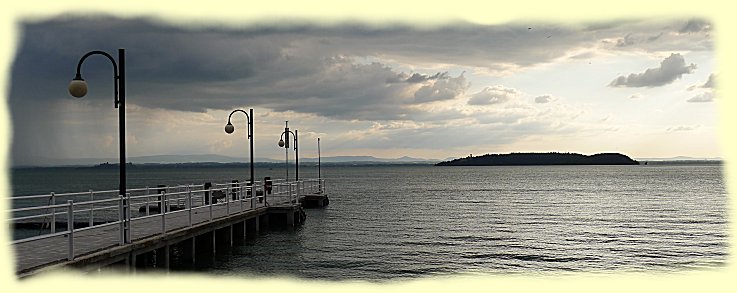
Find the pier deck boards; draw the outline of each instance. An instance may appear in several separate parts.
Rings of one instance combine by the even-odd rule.
[[[131,219],[131,244],[120,245],[120,224],[116,223],[74,230],[74,261],[67,260],[69,248],[67,235],[60,235],[32,241],[17,243],[13,246],[16,256],[16,272],[21,275],[49,266],[72,263],[90,254],[123,248],[125,246],[135,245],[149,238],[161,236],[163,231],[161,214],[153,214],[147,217]],[[212,221],[210,221],[210,206],[202,206],[194,207],[191,211],[191,226],[189,221],[190,210],[186,209],[165,214],[165,233],[172,233],[194,227],[201,223],[215,222],[232,216],[255,216],[265,213],[269,208],[257,203],[258,207],[251,207],[250,200],[245,202],[238,201],[218,204],[212,206]],[[267,199],[271,207],[294,206],[289,203],[278,202]]]
[[[276,217],[275,221],[293,227],[302,223],[304,215],[300,208],[310,206],[321,207],[328,204],[324,179],[310,179],[298,181],[274,183],[268,194],[264,194],[267,189],[266,183],[261,189],[251,189],[256,197],[252,198],[245,184],[232,182],[200,185],[178,185],[171,188],[165,187],[131,189],[127,200],[117,195],[114,190],[81,192],[13,197],[17,204],[10,225],[24,227],[23,234],[37,227],[42,235],[18,239],[9,244],[15,253],[15,269],[18,276],[23,277],[64,266],[93,269],[113,264],[124,264],[133,271],[139,265],[148,266],[136,258],[150,259],[151,255],[164,254],[164,267],[168,268],[170,246],[189,246],[190,261],[195,262],[196,250],[204,249],[216,254],[216,242],[222,241],[232,246],[234,238],[259,231],[261,226],[268,226],[269,218]],[[162,214],[158,211],[161,206],[168,206],[169,210]],[[122,227],[125,220],[130,225],[127,231]],[[125,232],[130,236],[127,242],[122,239]],[[129,211],[129,215],[121,215],[121,211]],[[127,201],[130,207],[122,209]],[[188,207],[187,202],[194,206]]]

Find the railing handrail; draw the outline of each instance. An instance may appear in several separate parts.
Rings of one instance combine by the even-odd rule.
[[[120,190],[89,190],[87,191],[59,193],[50,192],[43,194],[38,194],[15,196],[8,198],[11,200],[24,200],[44,198],[50,198],[52,193],[54,197],[58,198],[72,196],[83,196],[92,193],[96,195],[103,194],[117,195]],[[204,187],[204,184],[178,184],[178,185],[159,187],[144,187],[127,189],[128,192],[145,191],[149,190],[170,189],[193,187]],[[213,183],[213,186],[219,185],[232,187],[235,183],[239,188],[250,188],[247,186],[257,186],[264,183],[260,180],[256,180],[254,185],[247,185],[247,181],[231,182],[223,183],[217,182]],[[276,179],[280,181],[284,179]]]
[[[193,226],[192,214],[202,209],[209,209],[209,217],[205,217],[204,221],[211,221],[238,213],[246,212],[256,208],[284,204],[297,204],[305,190],[324,192],[325,180],[308,178],[294,181],[280,180],[272,180],[271,192],[267,193],[267,186],[261,180],[249,185],[247,181],[241,182],[214,183],[211,188],[204,188],[204,184],[191,184],[161,187],[149,187],[130,189],[126,196],[118,195],[117,190],[76,192],[57,194],[53,192],[46,194],[14,197],[13,199],[37,199],[30,204],[41,204],[11,209],[11,218],[6,221],[13,225],[19,223],[40,224],[41,234],[45,229],[49,233],[12,240],[11,245],[15,245],[64,235],[68,244],[67,260],[73,260],[79,253],[75,249],[75,233],[117,225],[120,232],[117,246],[132,243],[131,230],[136,229],[134,222],[155,217],[161,217],[161,230],[152,234],[144,234],[144,238],[165,234],[174,229],[182,228],[181,224],[167,229],[167,215],[189,213],[188,225]],[[61,203],[61,197],[82,196],[81,200],[76,202],[71,199],[66,200],[66,204]],[[135,205],[141,205],[137,216],[132,218],[131,211]],[[66,222],[66,229],[61,230],[57,229],[58,221]],[[225,198],[213,196],[215,191],[225,191]],[[223,206],[216,216],[213,212],[213,206]],[[104,211],[102,216],[98,216],[96,223],[95,211]],[[159,209],[154,214],[150,214],[151,207]],[[107,194],[117,195],[103,198],[98,198]],[[37,214],[27,215],[37,211],[46,211]],[[44,220],[20,222],[40,218]],[[145,204],[145,215],[142,211]],[[48,199],[45,205],[43,199]]]

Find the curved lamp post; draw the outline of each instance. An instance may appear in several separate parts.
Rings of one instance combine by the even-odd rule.
[[[320,139],[318,136],[317,141],[318,159],[318,188],[320,192],[321,193],[322,193],[322,189],[321,172],[321,164],[320,143]]]
[[[231,122],[231,118],[233,114],[237,112],[241,112],[246,115],[248,124],[248,134],[250,154],[250,182],[251,186],[254,186],[254,167],[253,144],[253,109],[249,109],[249,113],[247,113],[243,110],[237,109],[231,112],[228,118],[228,121],[225,127],[225,132],[229,134],[233,133],[235,129]]]
[[[298,174],[298,131],[294,129],[294,132],[290,131],[288,127],[288,121],[285,121],[285,129],[282,133],[280,139],[278,143],[279,147],[283,147],[288,150],[289,146],[290,137],[289,136],[290,132],[293,135],[295,155],[295,180],[299,181]],[[287,166],[287,182],[288,180],[288,165]],[[288,151],[286,156],[287,160],[287,165],[288,163]]]
[[[118,62],[109,54],[103,51],[91,51],[82,56],[77,65],[75,78],[70,82],[68,89],[70,94],[75,97],[80,98],[87,94],[87,85],[81,74],[81,67],[84,61],[89,57],[93,55],[102,55],[108,58],[111,62],[113,66],[114,90],[114,107],[119,109],[119,155],[120,159],[119,168],[119,194],[125,198],[124,209],[124,215],[128,214],[127,210],[126,177],[125,135],[125,50],[121,48],[118,51]],[[125,243],[130,243],[130,231],[127,220],[126,223],[124,238]]]
[[[320,181],[321,177],[321,172],[320,165],[321,161],[320,146],[320,139],[318,136],[317,141],[318,159],[318,182],[322,182]]]

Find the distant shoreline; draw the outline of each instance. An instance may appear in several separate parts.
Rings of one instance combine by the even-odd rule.
[[[232,163],[194,162],[192,163],[146,163],[129,165],[130,168],[139,168],[143,169],[152,168],[246,168],[250,166],[249,163]],[[323,162],[321,167],[355,167],[388,166],[434,166],[437,162],[399,162],[395,163],[383,162],[374,162],[358,161],[356,162]],[[654,160],[650,161],[639,161],[641,166],[676,165],[723,165],[723,160]],[[110,164],[109,166],[99,167],[96,165],[67,165],[45,166],[18,166],[10,167],[11,170],[34,169],[54,169],[61,168],[84,169],[117,170],[118,164]],[[285,163],[257,162],[253,165],[257,167],[270,168],[283,168]],[[316,163],[309,162],[307,163],[300,163],[300,167],[317,167]],[[518,166],[536,166],[534,165],[515,165]],[[294,163],[290,162],[289,166],[293,167]]]

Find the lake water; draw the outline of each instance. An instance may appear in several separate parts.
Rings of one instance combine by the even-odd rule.
[[[291,276],[303,278],[337,280],[385,280],[465,273],[535,273],[650,271],[680,271],[725,266],[728,252],[727,201],[721,165],[580,166],[442,167],[424,166],[324,166],[322,170],[331,200],[328,208],[307,210],[307,223],[293,231],[269,231],[246,243],[218,256],[212,262],[194,269],[203,273],[234,276]],[[117,169],[12,169],[13,191],[15,195],[117,188]],[[200,183],[207,181],[225,181],[248,178],[248,168],[205,168],[199,169],[155,168],[129,169],[129,187]],[[256,178],[284,176],[284,168],[257,168]],[[315,167],[300,167],[301,178],[316,177]]]

